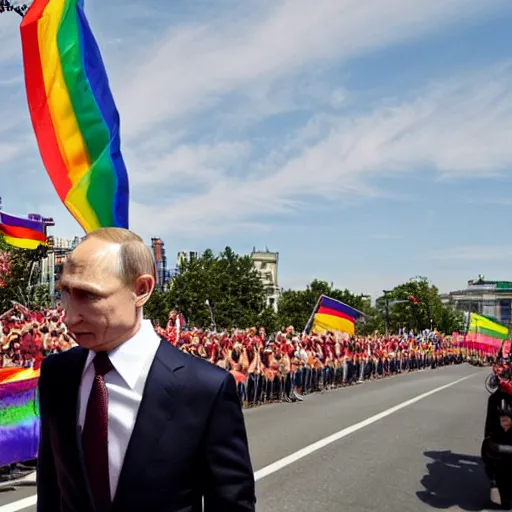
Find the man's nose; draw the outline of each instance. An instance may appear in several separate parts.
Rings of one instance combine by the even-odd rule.
[[[65,306],[66,324],[70,329],[80,323],[81,319],[81,315],[79,313],[78,309],[72,304],[72,300],[69,300]]]

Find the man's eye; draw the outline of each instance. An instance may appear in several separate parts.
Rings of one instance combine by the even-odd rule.
[[[89,301],[93,301],[98,299],[98,295],[92,292],[82,290],[76,292],[76,295],[81,299]]]

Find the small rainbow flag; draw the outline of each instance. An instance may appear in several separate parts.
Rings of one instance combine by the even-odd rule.
[[[353,335],[355,331],[355,320],[365,314],[347,305],[340,301],[322,295],[319,300],[308,325],[307,330],[311,327],[312,332],[319,334],[323,334],[327,332],[344,332]]]
[[[509,339],[509,329],[505,326],[485,316],[473,313],[467,313],[467,333],[464,338],[464,343],[473,350],[479,352],[496,354],[502,346],[504,340]]]
[[[39,413],[37,395],[37,386],[39,375],[39,370],[16,368],[0,369],[0,467],[14,463],[35,459],[37,455],[39,438]]]
[[[44,231],[44,226],[42,222],[15,216],[0,212],[0,233],[8,244],[18,248],[35,250],[41,245],[47,243],[47,238]]]
[[[102,227],[128,227],[129,186],[127,173],[120,149],[120,122],[100,52],[83,10],[83,0],[34,0],[21,23],[21,33],[27,98],[32,122],[44,165],[61,200],[87,233]]]
[[[485,316],[472,313],[470,315],[468,330],[468,333],[473,333],[478,335],[480,339],[498,340],[502,341],[507,339],[509,335],[509,329],[505,326]]]

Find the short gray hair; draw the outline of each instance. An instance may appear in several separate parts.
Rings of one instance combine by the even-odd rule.
[[[124,228],[109,227],[103,228],[90,232],[84,237],[83,241],[90,239],[97,239],[117,245],[119,248],[116,265],[116,272],[121,280],[128,285],[133,285],[140,275],[152,275],[156,282],[157,276],[156,263],[151,249],[145,245],[143,239],[134,233]]]

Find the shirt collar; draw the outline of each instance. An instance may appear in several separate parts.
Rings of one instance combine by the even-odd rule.
[[[130,388],[133,389],[142,370],[146,361],[145,355],[148,357],[155,354],[160,343],[160,339],[154,330],[150,320],[143,320],[141,327],[135,335],[110,352],[108,354],[111,361],[115,369]],[[96,355],[94,351],[89,351],[84,370],[86,371]]]

